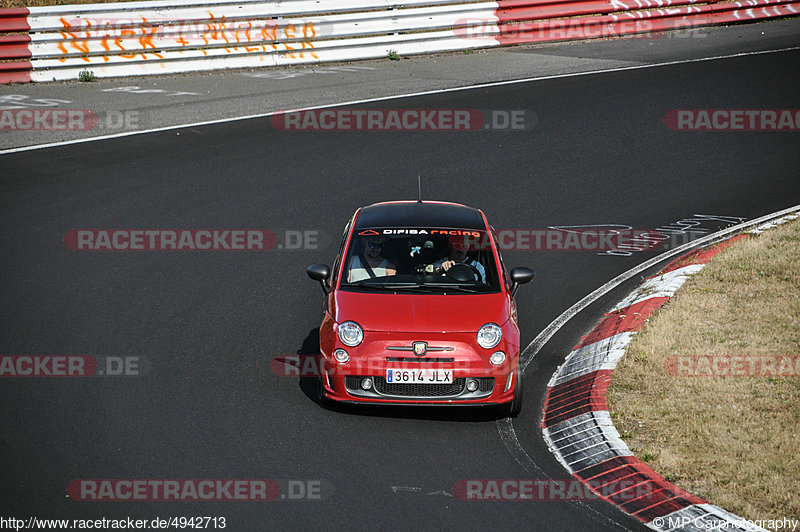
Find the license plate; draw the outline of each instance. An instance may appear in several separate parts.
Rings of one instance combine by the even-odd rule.
[[[453,384],[453,371],[440,369],[386,369],[386,382],[394,384]]]

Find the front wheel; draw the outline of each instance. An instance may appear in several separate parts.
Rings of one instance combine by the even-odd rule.
[[[521,376],[522,376],[518,365],[516,370],[515,377],[516,382],[515,383],[514,398],[506,406],[506,417],[516,418],[520,413],[522,408],[523,398],[523,388]]]

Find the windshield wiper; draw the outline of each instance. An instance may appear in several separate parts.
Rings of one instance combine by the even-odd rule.
[[[480,293],[478,289],[471,286],[462,285],[447,283],[390,283],[378,284],[359,282],[354,283],[348,283],[341,286],[344,288],[355,288],[382,291],[419,291],[430,292],[433,288],[437,291],[441,290],[468,293]]]
[[[387,283],[377,284],[371,283],[357,282],[355,283],[348,283],[341,286],[346,287],[350,287],[376,290],[389,291],[407,289],[413,290],[423,288],[425,286],[417,283]]]
[[[357,288],[361,289],[384,290],[388,289],[382,284],[367,284],[359,282],[354,283],[346,283],[341,286],[344,288]]]
[[[427,285],[422,284],[418,283],[396,283],[392,284],[388,284],[384,285],[387,289],[392,290],[418,290],[422,289],[423,290],[427,288]]]
[[[479,290],[475,287],[467,285],[462,285],[446,283],[426,283],[422,286],[433,288],[456,291],[468,293],[479,293]]]

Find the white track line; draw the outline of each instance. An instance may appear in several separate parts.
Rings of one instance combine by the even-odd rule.
[[[799,211],[800,205],[793,207],[727,228],[684,244],[650,259],[627,271],[614,278],[583,298],[565,311],[545,328],[525,349],[521,355],[522,372],[547,341],[570,319],[585,308],[627,280],[647,269],[667,259],[679,254],[724,238],[729,235],[743,230],[754,225],[758,225],[774,218]]]
[[[621,274],[583,298],[565,311],[552,322],[528,345],[520,356],[523,374],[528,364],[560,328],[564,326],[569,320],[601,297],[631,278],[645,270],[678,254],[724,239],[730,235],[792,213],[800,212],[800,204],[796,206],[757,218],[719,231],[680,246],[655,257]],[[525,450],[520,443],[510,418],[505,418],[496,421],[496,428],[503,444],[516,461],[527,471],[543,473],[541,469]],[[598,513],[589,507],[585,507],[593,512]]]
[[[289,112],[297,112],[355,105],[397,99],[492,87],[557,79],[610,73],[709,61],[798,50],[800,46],[771,50],[746,52],[724,55],[620,67],[581,72],[535,77],[465,86],[380,97],[292,109],[277,110],[271,112],[169,126],[145,130],[133,131],[80,139],[41,144],[0,150],[0,155],[8,154],[95,141],[119,138],[135,135],[160,132],[259,118],[264,118]]]

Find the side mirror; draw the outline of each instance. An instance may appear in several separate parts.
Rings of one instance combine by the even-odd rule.
[[[510,274],[511,282],[512,280],[511,293],[512,297],[514,297],[519,286],[533,280],[535,273],[531,268],[525,267],[516,267],[511,270]]]
[[[324,264],[312,264],[307,269],[307,275],[312,279],[318,281],[321,285],[325,295],[329,294],[331,290],[330,286],[327,283],[331,273],[330,267]]]

